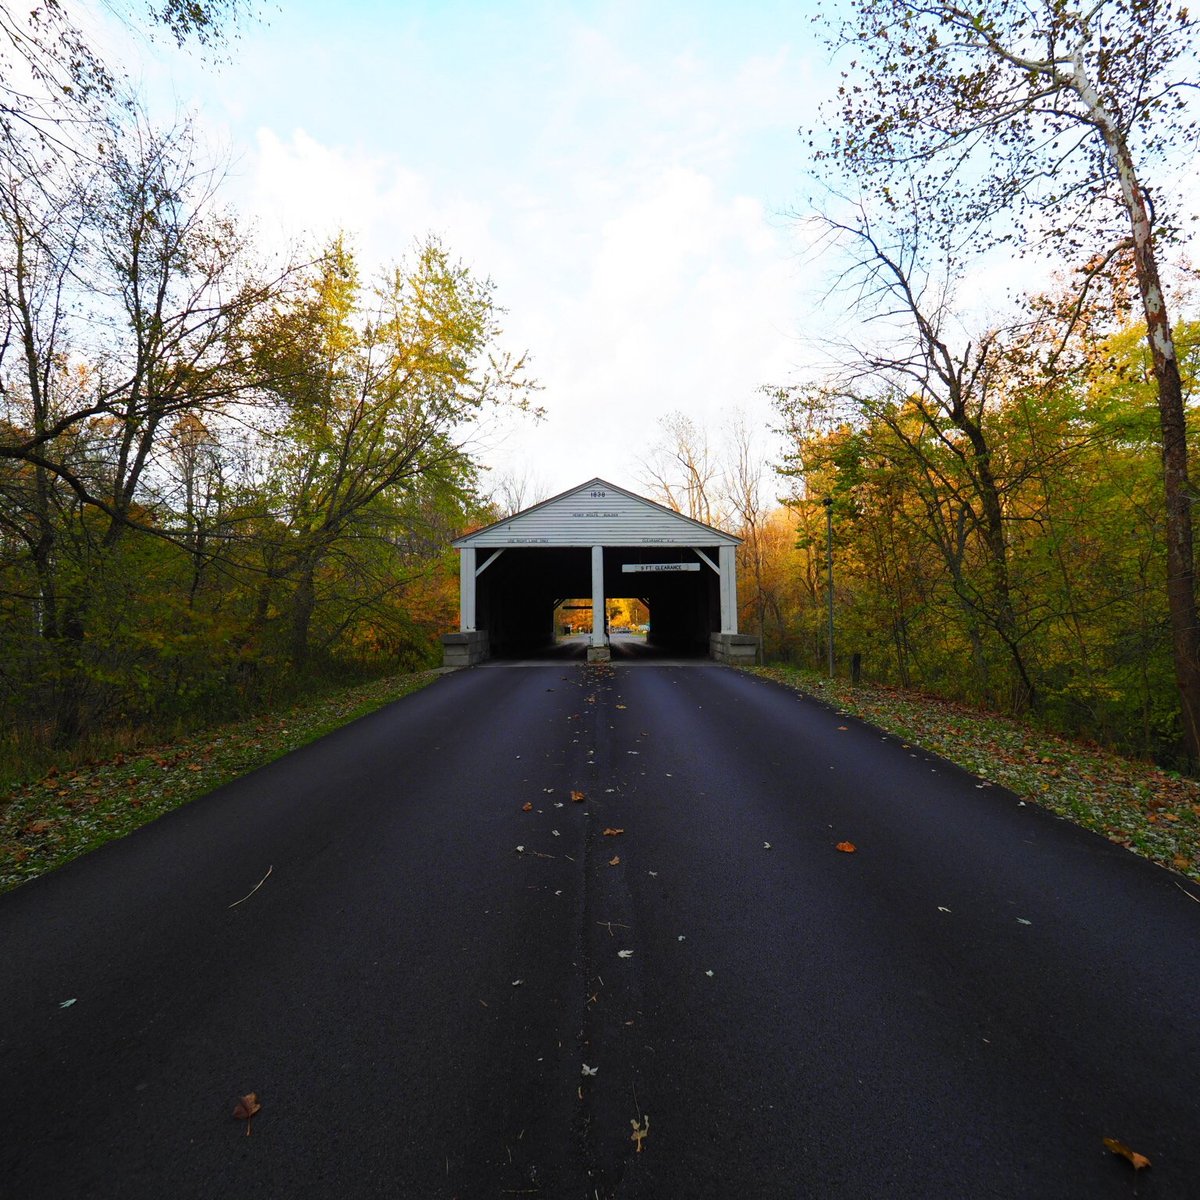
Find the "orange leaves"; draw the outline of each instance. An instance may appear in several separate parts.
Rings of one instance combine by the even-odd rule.
[[[522,811],[526,813],[532,812],[533,808],[532,802],[526,802],[522,807]]]
[[[857,852],[857,848],[854,843],[847,841],[843,841],[838,843],[837,842],[835,849],[846,854]]]
[[[604,829],[603,836],[608,837],[614,837],[619,836],[625,832],[623,828],[615,828],[609,827]]]
[[[570,791],[570,797],[572,801],[577,803],[582,802],[586,799],[585,793],[583,791],[575,790]]]
[[[1136,1171],[1151,1166],[1150,1160],[1144,1156],[1134,1151],[1125,1144],[1116,1139],[1107,1137],[1103,1139],[1104,1145],[1113,1153],[1128,1160]]]
[[[619,856],[615,855],[614,857],[609,860],[608,865],[612,866],[616,866],[620,864],[621,860]]]
[[[246,1136],[250,1136],[253,1116],[259,1112],[262,1107],[257,1098],[257,1094],[252,1092],[240,1097],[233,1113],[234,1119],[246,1121]]]

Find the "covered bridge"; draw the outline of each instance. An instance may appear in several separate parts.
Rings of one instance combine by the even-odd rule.
[[[443,637],[446,665],[468,665],[492,656],[526,655],[553,646],[556,634],[554,612],[566,599],[590,599],[592,627],[588,648],[588,660],[608,660],[609,642],[605,619],[607,598],[636,597],[650,609],[648,643],[671,652],[707,653],[720,661],[755,662],[758,639],[737,633],[736,549],[742,540],[598,478],[594,479],[453,542],[460,554],[460,631]]]

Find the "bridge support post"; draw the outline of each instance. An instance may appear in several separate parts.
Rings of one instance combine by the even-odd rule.
[[[720,621],[722,634],[738,634],[738,615],[736,573],[736,550],[734,546],[721,546],[718,551],[719,571]]]
[[[588,661],[610,661],[611,654],[607,640],[605,602],[603,545],[593,545],[592,550],[592,631],[587,654]]]
[[[466,633],[476,629],[476,548],[472,546],[465,546],[460,549],[460,632]]]

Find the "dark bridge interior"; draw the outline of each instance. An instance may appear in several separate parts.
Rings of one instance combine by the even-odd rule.
[[[508,548],[476,579],[476,626],[488,632],[492,657],[527,657],[552,652],[555,646],[554,608],[567,597],[588,597],[592,595],[591,551],[589,547]],[[720,631],[719,576],[690,549],[681,547],[604,547],[605,597],[638,596],[651,611],[646,646],[671,655],[708,655],[710,633]],[[623,564],[698,563],[699,571],[663,572],[624,572]],[[701,547],[715,563],[718,559],[718,546]],[[489,552],[481,547],[479,562],[486,562]]]

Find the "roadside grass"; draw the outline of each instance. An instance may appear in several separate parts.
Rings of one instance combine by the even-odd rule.
[[[745,668],[828,703],[942,757],[1144,857],[1200,882],[1200,782],[1033,728],[1017,720],[932,697],[885,686],[827,679],[815,672],[784,666]]]
[[[0,892],[10,890],[27,880],[46,873],[304,745],[434,681],[440,673],[432,670],[386,677],[172,741],[144,747],[62,771],[52,766],[42,777],[0,791]]]

